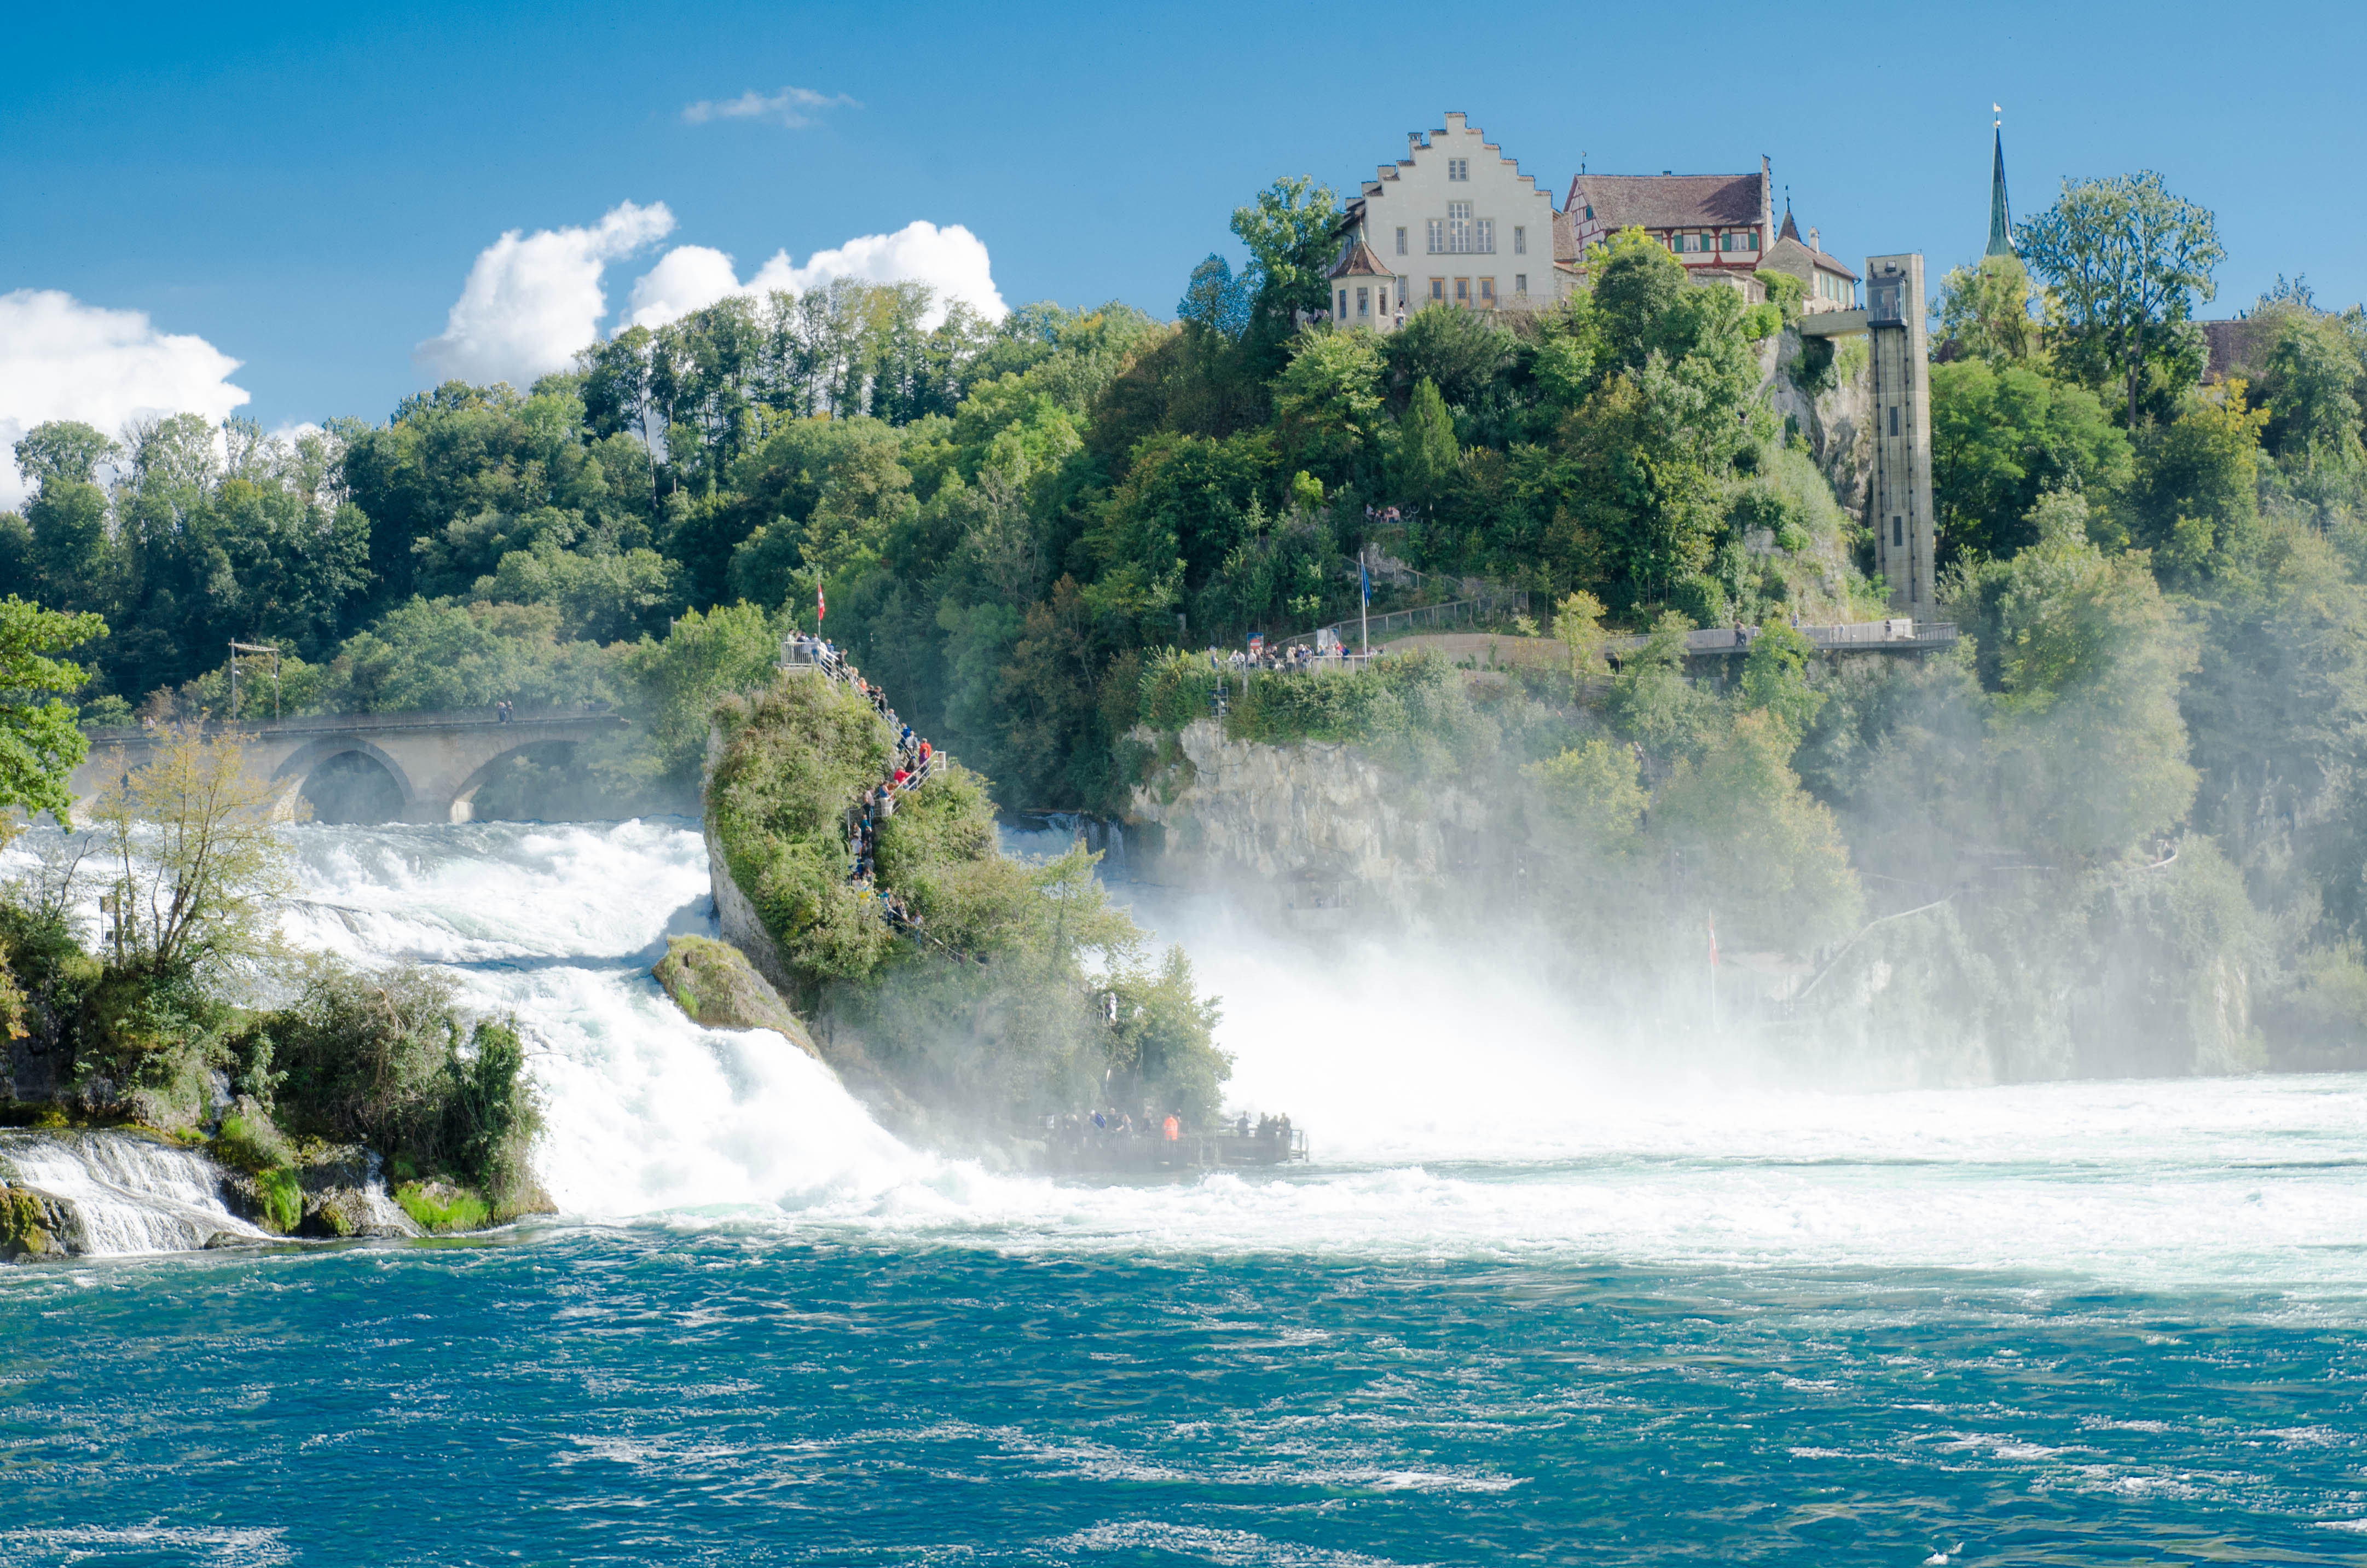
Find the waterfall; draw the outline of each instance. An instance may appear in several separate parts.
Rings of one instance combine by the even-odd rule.
[[[74,1215],[78,1233],[64,1239],[71,1249],[85,1255],[114,1256],[201,1249],[222,1242],[266,1241],[266,1233],[232,1214],[221,1200],[219,1169],[202,1154],[167,1146],[140,1135],[111,1131],[56,1132],[0,1132],[0,1176],[66,1204]]]
[[[715,934],[705,849],[696,824],[676,819],[604,824],[289,828],[305,896],[287,923],[290,940],[369,967],[408,960],[447,967],[470,1013],[514,1017],[529,1045],[529,1068],[545,1118],[533,1162],[541,1185],[565,1214],[608,1219],[652,1213],[800,1212],[847,1205],[861,1208],[937,1166],[884,1132],[823,1066],[772,1031],[708,1028],[687,1019],[648,974],[672,934]]]

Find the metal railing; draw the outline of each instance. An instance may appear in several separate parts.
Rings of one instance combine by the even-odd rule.
[[[508,719],[500,718],[492,704],[483,708],[452,710],[422,710],[313,714],[277,720],[206,719],[201,722],[209,733],[231,732],[260,737],[304,735],[360,731],[591,723],[623,726],[629,721],[613,710],[559,708],[514,710]],[[180,720],[154,726],[89,726],[84,733],[94,742],[112,744],[152,740]]]
[[[1526,614],[1529,595],[1523,590],[1504,590],[1453,601],[1389,611],[1335,623],[1280,640],[1273,646],[1285,647],[1317,644],[1327,631],[1342,643],[1360,642],[1365,635],[1376,636],[1416,628],[1468,625],[1506,613]]]

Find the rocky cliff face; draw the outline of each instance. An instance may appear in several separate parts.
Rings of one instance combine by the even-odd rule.
[[[1168,761],[1133,792],[1133,818],[1163,829],[1164,845],[1151,862],[1150,874],[1160,880],[1229,888],[1245,900],[1266,900],[1274,909],[1377,905],[1417,921],[1439,885],[1458,870],[1489,859],[1496,837],[1491,812],[1477,795],[1452,784],[1414,786],[1381,768],[1353,745],[1312,742],[1273,745],[1229,741],[1214,719],[1189,724],[1168,749]],[[1159,737],[1138,731],[1136,739],[1155,745]]]
[[[1838,340],[1833,388],[1818,393],[1806,391],[1793,378],[1806,347],[1799,332],[1786,329],[1761,354],[1766,393],[1775,413],[1796,425],[1843,510],[1855,518],[1864,516],[1872,466],[1870,358],[1864,353],[1862,338]]]

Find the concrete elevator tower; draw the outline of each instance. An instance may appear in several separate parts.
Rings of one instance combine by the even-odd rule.
[[[1866,258],[1866,321],[1871,345],[1874,459],[1870,495],[1870,518],[1877,536],[1876,561],[1888,585],[1892,608],[1920,622],[1935,619],[1935,539],[1931,497],[1929,382],[1922,256],[1909,254]]]
[[[1928,353],[1923,259],[1920,253],[1867,257],[1864,309],[1810,312],[1800,320],[1803,336],[1839,337],[1863,334],[1869,336],[1873,466],[1866,520],[1874,536],[1876,565],[1886,584],[1893,613],[1921,623],[1936,619],[1935,527],[1932,505]]]

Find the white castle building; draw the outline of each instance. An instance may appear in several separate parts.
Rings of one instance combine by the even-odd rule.
[[[1577,176],[1564,208],[1460,112],[1449,112],[1443,129],[1409,133],[1406,157],[1382,166],[1346,206],[1340,227],[1342,254],[1331,275],[1332,320],[1388,333],[1427,303],[1488,311],[1554,308],[1578,286],[1587,248],[1628,227],[1640,229],[1676,256],[1695,281],[1720,281],[1763,298],[1753,274],[1764,267],[1800,277],[1810,311],[1843,310],[1856,303],[1857,274],[1818,247],[1814,229],[1803,243],[1787,207],[1778,228],[1770,166],[1742,175]]]
[[[1572,281],[1555,266],[1553,198],[1458,112],[1450,112],[1442,130],[1410,133],[1406,157],[1381,166],[1347,207],[1342,224],[1342,257],[1332,272],[1333,320],[1388,332],[1425,303],[1440,302],[1483,311],[1555,306],[1565,297]]]

